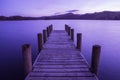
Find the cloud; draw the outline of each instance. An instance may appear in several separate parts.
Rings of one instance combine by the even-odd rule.
[[[54,15],[57,15],[69,13],[75,13],[79,11],[80,10],[70,10],[66,11],[58,12],[54,13]]]
[[[80,10],[69,10],[65,12],[71,13],[79,11]]]

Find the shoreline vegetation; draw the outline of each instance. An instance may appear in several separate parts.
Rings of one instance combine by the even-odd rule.
[[[16,16],[12,16],[8,17],[4,16],[0,16],[0,20],[2,21],[11,20],[120,20],[120,11],[115,11],[117,12],[113,11],[105,11],[101,12],[90,13],[82,14],[77,14],[69,13],[58,15],[49,16],[35,17],[30,17]]]

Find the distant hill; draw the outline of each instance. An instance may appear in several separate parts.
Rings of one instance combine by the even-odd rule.
[[[29,17],[15,16],[6,17],[4,16],[0,16],[0,20],[38,20],[43,19],[41,20],[45,19],[43,20],[56,19],[73,19],[88,20],[120,20],[120,11],[116,12],[110,11],[105,11],[101,12],[89,13],[84,14],[80,15],[82,14],[76,14],[70,13],[58,15],[50,16],[36,17]]]
[[[17,16],[9,16],[11,17],[0,16],[0,20],[36,20],[40,18],[37,17],[29,17]]]
[[[91,19],[95,20],[93,19],[98,20],[120,20],[120,12],[116,12],[108,11],[102,11],[104,12],[99,12],[88,14],[90,13],[82,15],[79,17],[82,19]]]
[[[91,20],[120,20],[120,12],[104,11],[102,12],[97,12],[93,13],[81,14],[83,15],[70,13],[60,15],[52,16],[47,16],[43,18],[46,19],[78,19]]]

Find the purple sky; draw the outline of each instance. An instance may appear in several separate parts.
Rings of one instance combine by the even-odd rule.
[[[65,13],[72,12],[80,14],[87,13],[98,12],[107,10],[112,11],[120,11],[120,0],[0,0],[0,15],[4,15],[9,16],[14,15],[31,16],[44,16],[57,14],[61,14]]]

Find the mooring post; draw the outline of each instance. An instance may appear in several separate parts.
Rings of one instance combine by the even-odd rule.
[[[51,33],[53,29],[53,25],[51,23],[50,28],[51,28],[50,31]]]
[[[38,33],[38,51],[40,52],[42,49],[42,33]]]
[[[49,36],[50,34],[50,28],[51,28],[49,24],[48,28]]]
[[[49,35],[51,32],[51,25],[49,25]]]
[[[47,37],[49,37],[49,27],[47,27]]]
[[[22,47],[22,52],[24,64],[24,72],[25,76],[30,72],[32,71],[32,63],[31,50],[31,46],[28,44],[24,44]]]
[[[69,27],[66,23],[66,31],[68,34]]]
[[[45,43],[47,39],[47,32],[44,28],[43,33],[43,42]]]
[[[75,41],[74,40],[74,29],[71,29],[71,40]]]
[[[97,75],[98,75],[98,69],[100,56],[101,48],[101,46],[97,45],[93,45],[92,50],[92,56],[91,65],[91,69],[90,67],[91,72]]]
[[[77,33],[77,49],[79,49],[81,51],[82,39],[82,33]]]
[[[71,31],[71,27],[68,27],[68,34],[70,37],[71,33],[70,35]]]
[[[67,24],[65,24],[65,30],[67,33]]]

